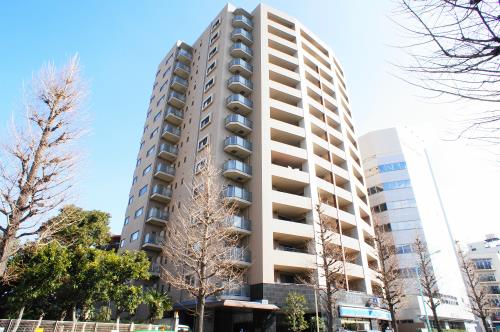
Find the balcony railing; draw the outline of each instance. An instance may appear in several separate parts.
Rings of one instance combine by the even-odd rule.
[[[176,62],[174,66],[174,73],[184,78],[187,78],[189,75],[191,71],[190,67],[180,62]]]
[[[222,291],[220,295],[224,297],[250,297],[250,286],[248,285],[243,285],[236,288],[234,288]]]
[[[244,230],[249,231],[251,230],[251,221],[243,216],[234,215],[230,217],[230,223],[233,227]]]
[[[239,58],[237,58],[230,61],[229,66],[230,69],[238,67],[240,67],[247,71],[247,72],[252,73],[253,71],[253,66],[249,63]]]
[[[252,143],[249,141],[245,139],[238,136],[229,136],[231,137],[227,137],[224,141],[224,145],[225,147],[233,145],[239,146],[247,150],[252,151]]]
[[[156,172],[160,172],[165,173],[170,175],[175,176],[175,169],[173,166],[163,163],[159,163],[156,168]]]
[[[153,196],[155,194],[163,196],[170,197],[172,196],[172,190],[171,188],[156,184],[153,187],[152,192]]]
[[[168,221],[169,217],[169,213],[161,209],[154,207],[152,208],[150,208],[148,214],[148,219],[151,218],[167,221]]]
[[[238,261],[250,263],[251,261],[251,255],[249,250],[245,249],[246,248],[233,247],[232,249],[231,247],[228,253],[228,259],[236,261]]]
[[[171,91],[168,96],[168,99],[174,98],[179,100],[183,102],[187,101],[186,100],[186,96],[183,94],[179,93],[175,91]]]
[[[187,89],[188,83],[188,81],[187,80],[175,75],[175,77],[174,75],[171,82],[171,86],[173,89],[183,93]]]
[[[246,40],[251,43],[252,41],[253,43],[253,37],[251,33],[247,31],[242,28],[237,28],[233,30],[231,34],[231,38],[234,40],[239,40],[243,39]]]
[[[228,86],[230,86],[234,84],[237,84],[242,85],[248,89],[251,90],[253,89],[253,83],[249,80],[240,75],[233,75],[235,76],[231,76],[228,80]]]
[[[250,108],[253,108],[253,102],[249,99],[239,94],[232,94],[234,95],[230,95],[226,100],[226,101],[228,104],[232,102],[237,102],[241,103]],[[251,81],[250,84],[252,84]]]
[[[173,107],[168,107],[166,111],[166,117],[168,117],[170,115],[174,116],[181,119],[182,120],[184,116],[184,113],[181,111]]]
[[[147,233],[144,238],[144,244],[150,244],[157,245],[161,245],[164,239],[161,237],[160,236],[149,233]]]
[[[249,18],[243,15],[235,15],[233,19],[233,26],[244,26],[250,28],[250,29],[253,28],[253,21]]]
[[[290,252],[305,253],[309,253],[307,249],[308,248],[303,248],[280,244],[275,246],[276,250],[278,250]]]
[[[236,160],[229,160],[224,163],[223,167],[223,171],[232,170],[236,170],[244,173],[250,175],[252,175],[252,167],[249,165],[240,161]]]
[[[161,269],[160,265],[157,263],[151,263],[149,270],[150,273],[155,274],[159,274]]]
[[[179,48],[178,52],[177,53],[177,58],[184,58],[189,62],[191,62],[193,57],[193,55],[185,49]]]
[[[181,129],[178,127],[168,124],[164,127],[163,132],[164,133],[168,133],[172,134],[176,136],[180,136],[181,134]]]
[[[174,155],[177,155],[178,153],[178,147],[174,145],[167,143],[162,143],[159,148],[159,154],[164,153],[162,152]]]
[[[225,125],[229,124],[230,123],[238,123],[248,128],[252,129],[253,125],[252,121],[249,119],[241,115],[237,114],[229,114],[225,119]]]
[[[243,43],[235,43],[231,46],[230,51],[230,53],[234,55],[233,56],[241,54],[245,54],[251,57],[253,56],[253,52],[252,49]]]
[[[224,191],[224,197],[229,198],[235,198],[243,200],[248,202],[252,202],[252,193],[243,188],[237,186],[229,185]]]

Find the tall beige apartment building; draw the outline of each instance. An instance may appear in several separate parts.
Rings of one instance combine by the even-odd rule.
[[[373,306],[378,300],[371,295],[376,279],[377,258],[373,239],[374,235],[355,131],[343,72],[331,49],[297,20],[279,11],[260,5],[251,12],[227,4],[194,43],[177,42],[158,67],[140,146],[122,233],[121,250],[145,250],[152,263],[151,273],[157,276],[162,259],[160,242],[163,236],[163,227],[174,220],[169,218],[188,196],[185,184],[191,181],[199,165],[199,154],[208,144],[227,185],[226,196],[238,205],[239,211],[232,219],[241,236],[241,246],[234,248],[234,255],[246,270],[245,285],[214,298],[209,307],[213,314],[206,319],[212,320],[211,328],[220,331],[280,331],[284,324],[280,313],[272,310],[282,307],[289,291],[303,292],[307,297],[310,312],[314,312],[314,294],[310,287],[300,284],[303,278],[314,265],[317,259],[310,247],[314,242],[316,213],[313,208],[322,199],[325,213],[339,221],[341,235],[337,243],[350,259],[344,263],[347,289],[339,299],[339,324],[364,329],[372,328],[388,318],[387,311]],[[181,294],[173,300],[188,307],[190,299]],[[169,291],[169,286],[153,280],[156,287]]]

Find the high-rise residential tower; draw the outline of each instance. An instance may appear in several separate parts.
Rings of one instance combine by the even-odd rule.
[[[279,330],[283,324],[279,315],[274,315],[269,311],[281,307],[289,291],[306,293],[310,309],[314,311],[314,294],[311,288],[300,283],[314,266],[316,259],[311,246],[316,235],[314,223],[318,218],[314,208],[322,199],[325,213],[339,221],[341,235],[336,243],[350,259],[344,263],[346,288],[339,300],[339,322],[366,330],[378,320],[387,320],[387,311],[372,306],[377,303],[372,294],[378,264],[373,239],[374,235],[355,131],[343,72],[331,49],[294,18],[261,4],[251,12],[227,4],[194,43],[177,42],[158,67],[142,136],[122,233],[121,250],[145,250],[152,261],[152,273],[157,275],[159,266],[163,263],[159,241],[163,235],[163,227],[174,219],[170,217],[188,196],[185,186],[197,172],[200,152],[209,145],[217,167],[221,167],[227,188],[225,195],[240,207],[233,220],[241,235],[241,246],[235,248],[241,266],[247,269],[245,283],[239,289],[219,295],[209,307],[216,313],[210,317],[216,330]],[[188,299],[181,294],[175,301],[182,302]],[[158,281],[158,287],[169,287]]]
[[[418,236],[426,244],[431,258],[433,270],[437,279],[437,285],[440,296],[437,312],[443,327],[473,330],[474,317],[470,311],[466,290],[461,275],[453,241],[426,151],[420,141],[410,131],[393,128],[371,132],[360,137],[360,144],[370,204],[374,220],[381,223],[394,240],[400,272],[405,281],[406,298],[397,315],[401,331],[413,331],[417,328],[424,328],[425,316],[432,322],[432,312],[428,306],[424,306],[419,293],[417,274],[417,258],[413,245]]]
[[[468,256],[474,263],[477,272],[479,276],[480,285],[486,290],[488,299],[490,303],[488,315],[489,313],[491,324],[492,325],[487,328],[494,327],[497,331],[500,330],[500,238],[493,234],[488,234],[484,241],[470,243],[468,246]]]

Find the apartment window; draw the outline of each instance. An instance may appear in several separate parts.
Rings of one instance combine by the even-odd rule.
[[[143,133],[145,133],[149,127],[148,125],[145,125],[143,131]]]
[[[133,202],[133,198],[135,197],[131,196],[130,196],[128,201],[128,205],[129,205]]]
[[[214,61],[207,67],[206,74],[207,75],[208,75],[215,69],[217,62],[218,61]]]
[[[207,116],[203,118],[200,122],[200,129],[203,129],[210,123],[211,119],[211,114],[208,114]]]
[[[151,132],[150,137],[150,139],[154,137],[158,132],[159,131],[159,127],[157,127]]]
[[[398,269],[398,274],[400,277],[401,278],[408,279],[412,278],[412,279],[417,277],[417,272],[416,274],[417,268],[418,267],[412,267],[408,268],[404,268]]]
[[[206,159],[202,159],[196,163],[195,168],[195,174],[198,174],[203,168],[206,164]]]
[[[138,159],[137,159],[136,163],[136,167],[140,165],[141,163],[141,158],[140,158]]]
[[[143,186],[139,191],[139,192],[138,196],[140,197],[147,192],[147,185]]]
[[[146,156],[148,157],[152,154],[153,154],[155,150],[155,146],[152,146],[151,148],[147,150]]]
[[[406,162],[396,162],[394,163],[390,163],[386,164],[378,165],[378,169],[380,173],[382,173],[394,171],[403,170],[407,168]]]
[[[488,269],[492,269],[492,264],[491,259],[474,259],[473,261],[477,269],[484,270]]]
[[[381,185],[374,186],[368,189],[368,195],[372,195],[376,193],[384,191],[400,189],[407,188],[411,186],[411,184],[410,180],[397,180],[399,181],[394,181],[382,183]]]
[[[134,176],[133,178],[132,185],[134,185],[137,181],[138,180],[137,176]]]
[[[159,107],[159,106],[163,101],[165,99],[165,95],[164,95],[157,101],[156,106]]]
[[[127,216],[124,220],[124,225],[127,225],[129,222],[129,217]]]
[[[123,238],[120,242],[120,248],[123,248],[125,246],[126,240],[124,239]]]
[[[216,46],[214,47],[210,50],[208,55],[208,59],[210,59],[217,53],[218,49],[218,47]]]
[[[170,67],[166,69],[162,76],[163,79],[167,74],[168,73],[170,72]]]
[[[159,91],[161,92],[165,87],[168,83],[167,81],[163,83],[160,87]]]
[[[143,215],[144,209],[142,206],[141,208],[137,209],[134,214],[134,218],[137,218]]]
[[[209,141],[209,137],[207,136],[205,136],[205,137],[200,140],[199,139],[198,146],[198,151],[202,150],[202,149],[208,145]]]
[[[206,109],[213,101],[213,95],[208,96],[203,102],[202,105],[202,110]]]
[[[150,103],[154,100],[155,96],[154,93],[150,98]]]
[[[415,252],[412,244],[401,244],[395,246],[396,254],[406,254]]]
[[[215,77],[211,77],[213,78],[210,78],[207,82],[204,87],[204,92],[207,92],[210,88],[214,86],[215,81]]]
[[[161,111],[159,112],[155,115],[155,116],[153,120],[154,122],[158,120],[159,119],[161,115]]]
[[[143,173],[143,176],[150,172],[152,168],[152,165],[151,164],[149,165],[144,169],[142,175]]]
[[[416,203],[415,199],[410,199],[406,200],[403,200],[387,202],[387,209],[391,210],[395,209],[412,208],[416,207]]]
[[[212,31],[213,31],[219,26],[221,22],[220,18],[218,18],[212,25]]]
[[[150,108],[147,113],[147,118],[149,118],[150,114],[151,116],[152,111]]]
[[[211,45],[217,40],[219,36],[219,32],[217,31],[210,39],[210,45]],[[211,56],[209,53],[209,57]],[[215,55],[216,50],[214,53]]]
[[[158,70],[156,74],[157,77],[160,73],[161,71],[161,68],[159,69]]]
[[[138,239],[139,235],[139,231],[135,231],[137,232],[132,233],[130,237],[130,242],[136,241]]]
[[[141,141],[140,145],[140,149],[142,149],[145,143],[145,141]]]
[[[381,203],[383,204],[376,205],[372,207],[372,213],[380,213],[386,211],[387,211],[387,207],[386,203]]]

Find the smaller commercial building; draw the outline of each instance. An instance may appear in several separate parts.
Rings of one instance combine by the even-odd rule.
[[[487,291],[490,302],[490,317],[492,326],[498,331],[500,331],[500,238],[493,234],[488,234],[484,241],[475,242],[468,245],[468,257],[473,260],[477,272],[478,272],[481,283]]]

